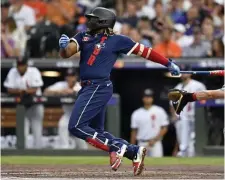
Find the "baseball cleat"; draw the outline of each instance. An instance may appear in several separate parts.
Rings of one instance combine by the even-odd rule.
[[[177,157],[187,157],[187,152],[185,151],[179,151],[176,156]]]
[[[123,159],[124,154],[126,151],[127,146],[125,145],[124,144],[118,152],[111,152],[110,155],[110,164],[112,168],[112,170],[117,171],[117,170],[120,166],[122,162],[122,157]]]
[[[145,159],[147,149],[144,147],[139,147],[138,153],[137,154],[133,160],[133,164],[134,176],[140,175],[143,171],[144,169],[144,157]]]

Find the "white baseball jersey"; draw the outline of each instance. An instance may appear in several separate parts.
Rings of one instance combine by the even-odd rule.
[[[30,7],[26,5],[22,5],[21,9],[17,12],[14,12],[14,8],[16,8],[12,5],[11,7],[10,5],[9,12],[9,16],[13,16],[14,20],[15,19],[17,27],[24,28],[24,26],[34,26],[36,24],[35,11]]]
[[[184,86],[183,83],[179,83],[175,88],[176,89],[185,90],[190,93],[206,90],[206,88],[204,84],[198,81],[191,79],[189,83],[188,84]],[[192,103],[188,103],[184,108],[182,112],[181,110],[180,118],[183,119],[190,120],[194,120],[195,112],[195,102],[190,102]]]
[[[67,82],[65,81],[61,81],[59,82],[58,82],[48,87],[48,90],[61,90],[68,89],[69,87]],[[62,107],[63,107],[64,113],[68,113],[69,114],[71,113],[73,108],[73,104],[69,105],[64,104]],[[78,82],[74,85],[73,89],[76,93],[77,92],[81,89],[80,83]]]
[[[166,126],[169,124],[168,120],[168,116],[164,109],[162,107],[155,105],[151,105],[153,106],[149,109],[146,109],[142,107],[134,111],[131,117],[131,128],[133,129],[137,129],[137,140],[148,140],[153,138],[157,136],[162,126]]]
[[[14,89],[18,89],[25,90],[29,88],[38,88],[36,92],[36,95],[42,95],[41,88],[39,88],[43,86],[43,82],[40,71],[35,67],[28,67],[27,70],[23,76],[20,75],[17,69],[18,68],[12,67],[14,68],[11,68],[8,74],[4,83],[4,87]]]

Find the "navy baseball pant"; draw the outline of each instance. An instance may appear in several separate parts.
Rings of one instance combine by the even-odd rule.
[[[120,138],[116,138],[108,132],[104,131],[105,113],[107,104],[111,97],[113,92],[113,86],[110,80],[94,80],[92,81],[87,81],[90,83],[87,85],[83,85],[82,89],[80,90],[72,112],[69,123],[68,128],[71,134],[86,141],[92,145],[100,149],[110,152],[115,151],[119,151],[123,144],[127,145],[127,150],[124,156],[132,160],[136,154],[138,150],[138,146],[130,144],[126,141]],[[85,81],[81,83],[85,84]]]

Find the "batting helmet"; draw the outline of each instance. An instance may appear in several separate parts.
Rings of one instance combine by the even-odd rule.
[[[111,28],[113,29],[116,19],[116,15],[111,11],[108,9],[102,7],[98,7],[94,9],[91,14],[87,14],[85,15],[87,19],[87,26],[90,31],[95,30],[101,29],[104,28]]]

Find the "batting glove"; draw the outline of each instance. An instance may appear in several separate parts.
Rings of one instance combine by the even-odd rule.
[[[180,70],[179,66],[172,62],[172,59],[169,59],[169,61],[168,66],[167,66],[171,74],[171,75],[176,76],[180,75]]]
[[[61,49],[65,49],[69,43],[70,41],[69,37],[67,35],[63,34],[62,34],[60,39],[59,40],[59,46]]]

